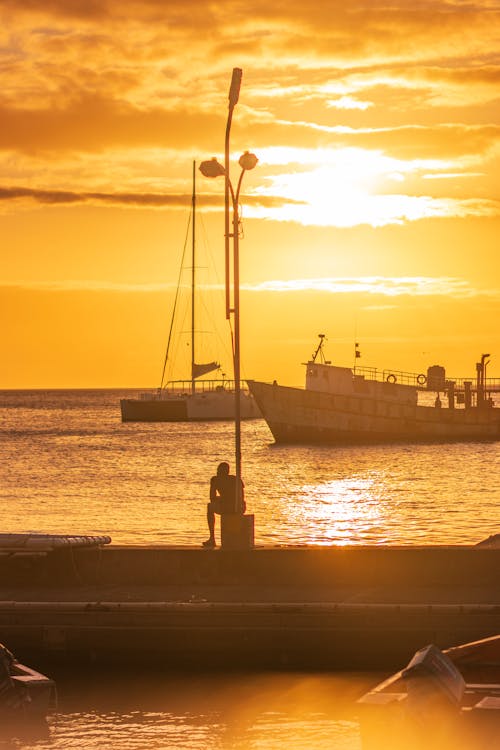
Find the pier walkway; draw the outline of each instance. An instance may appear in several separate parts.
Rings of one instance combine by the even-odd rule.
[[[125,547],[110,545],[104,548],[56,549],[45,556],[0,558],[0,639],[21,658],[45,662],[104,664],[135,660],[148,661],[167,668],[220,668],[237,667],[331,669],[388,669],[403,663],[419,648],[432,642],[443,648],[500,633],[500,549],[477,546],[365,547],[259,547],[249,550],[208,550],[191,547]]]

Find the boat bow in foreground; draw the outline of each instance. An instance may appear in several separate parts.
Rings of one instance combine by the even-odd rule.
[[[0,716],[3,724],[26,719],[43,720],[55,705],[55,684],[53,680],[21,663],[16,658],[4,645],[0,643]]]
[[[482,748],[498,748],[500,744],[500,636],[493,637],[451,648],[443,652],[432,644],[418,651],[405,668],[374,687],[358,701],[363,750],[478,750]]]

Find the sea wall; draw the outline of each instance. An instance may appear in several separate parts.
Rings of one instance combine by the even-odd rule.
[[[353,586],[362,589],[372,586],[434,587],[498,585],[500,571],[500,548],[464,546],[376,546],[258,547],[248,550],[207,549],[191,547],[110,545],[98,548],[59,548],[46,555],[12,554],[0,558],[0,586],[32,587],[34,583],[46,592],[64,585],[68,594],[83,585],[129,585],[135,587],[154,585],[186,585],[201,583],[212,586],[228,585],[269,587],[274,586]]]
[[[111,547],[57,550],[45,556],[8,556],[0,558],[0,639],[24,658],[64,662],[115,663],[137,659],[171,667],[233,667],[244,666],[333,669],[368,669],[400,666],[416,649],[431,642],[443,648],[500,633],[500,549],[465,547],[260,547],[250,550],[209,550],[187,547]]]

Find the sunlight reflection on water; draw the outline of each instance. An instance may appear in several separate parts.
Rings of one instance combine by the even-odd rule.
[[[287,747],[321,750],[334,747],[340,750],[360,750],[361,744],[354,700],[375,680],[373,676],[286,673],[250,674],[230,674],[133,677],[114,679],[108,676],[94,681],[88,676],[79,684],[62,685],[60,716],[50,720],[50,747],[95,750],[106,748],[121,750],[180,748],[187,750],[272,750]],[[32,748],[46,747],[46,744],[31,744]]]
[[[332,480],[321,484],[306,485],[302,489],[304,493],[297,498],[301,509],[301,514],[306,522],[315,524],[318,529],[323,531],[325,544],[333,543],[338,544],[351,543],[353,527],[357,527],[359,537],[369,543],[371,530],[376,528],[378,519],[383,515],[377,496],[377,481],[372,477],[361,478],[355,477]]]

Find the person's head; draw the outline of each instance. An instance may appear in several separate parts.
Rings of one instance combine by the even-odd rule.
[[[225,476],[229,474],[229,470],[230,468],[228,463],[227,462],[223,462],[218,465],[217,471],[217,475],[220,476]]]

